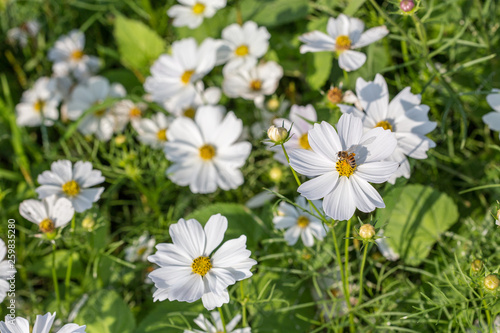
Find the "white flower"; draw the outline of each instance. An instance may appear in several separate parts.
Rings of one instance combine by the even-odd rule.
[[[236,142],[242,132],[243,123],[231,111],[224,117],[217,108],[209,106],[202,106],[197,112],[194,120],[184,117],[177,118],[172,124],[167,132],[167,142],[165,146],[165,151],[167,159],[175,163],[167,169],[167,176],[175,183],[182,186],[190,185],[190,190],[194,193],[212,193],[219,187],[224,190],[234,189],[243,184],[244,180],[240,168],[245,164],[246,158],[250,155],[251,146],[250,142]]]
[[[73,218],[75,211],[70,200],[55,195],[51,195],[41,200],[37,200],[33,199],[25,200],[20,204],[19,209],[20,215],[29,221],[38,225],[41,232],[46,233],[50,233],[54,231],[58,228],[63,227]]]
[[[239,69],[249,69],[256,66],[258,59],[266,53],[269,45],[269,40],[271,36],[265,27],[258,27],[256,23],[252,21],[247,21],[241,26],[238,24],[231,24],[222,31],[223,44],[217,49],[217,64],[221,64],[226,63],[223,69],[224,75],[230,74],[232,72]]]
[[[500,89],[493,89],[494,94],[489,94],[486,99],[488,103],[495,111],[487,114],[482,117],[483,121],[494,131],[500,131]]]
[[[304,106],[293,105],[291,108],[289,119],[279,118],[274,120],[273,123],[277,126],[283,126],[287,129],[291,128],[290,139],[285,143],[285,147],[288,153],[296,149],[311,149],[308,139],[308,131],[313,128],[313,124],[309,123],[311,122],[315,123],[317,120],[317,116],[316,111],[313,106],[309,104],[310,105]],[[286,165],[288,164],[281,146],[277,146],[270,149],[276,152],[274,156],[275,159]]]
[[[7,248],[3,240],[0,238],[0,303],[2,303],[6,296],[10,288],[10,284],[7,280],[12,278],[16,272],[16,270],[7,259],[5,261],[7,253]]]
[[[80,118],[88,108],[101,104],[107,98],[125,97],[126,92],[122,84],[114,83],[110,85],[108,80],[103,77],[97,76],[89,79],[84,83],[79,84],[73,91],[70,99],[67,105],[68,118],[71,120],[76,120]],[[105,107],[87,115],[83,118],[78,126],[79,131],[84,135],[95,134],[98,139],[103,141],[107,141],[112,137],[113,133],[120,125],[118,120],[112,109]]]
[[[116,124],[115,133],[121,133],[129,122],[131,123],[133,128],[137,130],[139,123],[142,118],[142,115],[147,106],[145,103],[135,103],[130,100],[126,99],[118,102],[113,106],[112,112],[116,118]]]
[[[264,99],[259,100],[259,103],[256,104],[257,109],[255,111],[257,120],[251,125],[250,130],[251,133],[254,138],[261,138],[266,132],[269,126],[273,125],[274,119],[281,116],[288,110],[290,103],[286,100],[281,101],[274,97],[264,104]],[[277,108],[269,108],[269,104],[277,104]]]
[[[147,261],[148,256],[152,253],[155,245],[155,237],[150,237],[146,232],[137,239],[129,246],[125,250],[125,259],[130,262],[143,261]]]
[[[138,140],[144,144],[148,145],[153,148],[163,148],[167,140],[167,132],[168,128],[173,121],[173,117],[167,117],[164,113],[158,112],[149,119],[144,118],[140,120],[138,124],[136,129],[139,134]]]
[[[7,38],[10,43],[13,44],[17,41],[21,47],[25,47],[27,45],[29,37],[35,37],[38,33],[40,29],[40,24],[35,20],[29,20],[20,26],[7,30]]]
[[[83,50],[85,45],[85,36],[81,31],[73,30],[67,35],[63,35],[57,40],[53,48],[49,49],[48,56],[49,60],[53,62],[53,70],[56,76],[65,76],[72,75],[79,80],[87,79],[89,77],[99,69],[100,61],[98,57],[86,55]]]
[[[339,67],[346,71],[352,71],[361,67],[366,61],[366,54],[354,50],[370,44],[386,36],[389,32],[385,26],[381,26],[370,29],[364,32],[364,23],[359,19],[349,17],[341,13],[337,19],[330,18],[327,25],[327,30],[328,34],[318,31],[314,31],[301,35],[298,40],[306,43],[299,48],[301,53],[311,52],[336,51],[339,57]]]
[[[285,233],[285,239],[290,246],[295,245],[299,237],[301,238],[305,246],[310,247],[314,245],[314,238],[321,240],[326,236],[325,228],[320,220],[309,213],[317,214],[312,206],[306,202],[305,197],[298,197],[296,200],[296,204],[306,210],[306,212],[290,204],[283,201],[280,204],[278,210],[278,215],[273,218],[273,222],[278,229],[287,229]],[[321,209],[321,201],[313,201],[314,205],[319,209]]]
[[[173,23],[172,21],[173,26],[178,27],[186,26],[191,29],[198,27],[202,23],[204,18],[209,18],[213,17],[217,10],[224,8],[226,5],[226,0],[177,0],[182,5],[173,5],[167,12],[167,16],[174,18]]]
[[[172,43],[172,55],[161,55],[151,67],[151,75],[146,80],[144,84],[145,91],[152,95],[152,99],[159,103],[168,103],[173,107],[180,107],[190,103],[195,97],[197,92],[195,87],[195,83],[200,80],[208,73],[212,70],[215,64],[215,55],[217,44],[213,39],[209,38],[205,39],[202,44],[198,47],[194,38],[187,38]]]
[[[377,74],[374,81],[367,82],[359,77],[356,83],[356,91],[364,112],[359,111],[356,107],[338,104],[342,112],[354,114],[362,119],[364,130],[366,132],[373,128],[378,127],[391,130],[395,135],[398,145],[388,160],[396,162],[401,165],[388,181],[393,185],[397,178],[402,176],[410,178],[410,166],[407,156],[417,159],[427,159],[427,150],[436,146],[435,142],[424,136],[436,128],[436,122],[431,122],[428,118],[429,106],[421,104],[421,96],[412,94],[409,87],[404,88],[389,104],[389,95],[386,82],[381,75]]]
[[[390,246],[385,237],[383,237],[383,230],[380,230],[378,234],[379,238],[378,237],[375,241],[379,250],[381,253],[387,260],[392,261],[396,261],[400,258],[399,254],[395,252],[393,248],[391,247]]]
[[[17,317],[13,320],[8,314],[5,318],[5,321],[0,321],[0,332],[5,333],[30,333],[29,321],[21,317]],[[56,313],[52,313],[54,314],[48,313],[42,316],[38,314],[35,322],[32,333],[49,333],[55,319]],[[80,326],[76,324],[71,323],[63,326],[57,333],[85,333],[86,325]]]
[[[264,95],[270,95],[274,93],[283,74],[283,68],[273,61],[268,62],[249,69],[240,69],[238,72],[230,73],[224,77],[223,86],[223,91],[227,96],[232,98],[241,97],[248,100],[253,100],[257,104],[263,103]]]
[[[309,143],[312,150],[297,149],[290,152],[290,165],[298,172],[309,177],[315,177],[301,185],[298,190],[303,196],[310,200],[316,200],[324,197],[323,208],[326,214],[336,220],[349,220],[353,215],[356,208],[364,212],[372,212],[376,207],[384,209],[385,205],[379,194],[368,182],[381,183],[388,180],[398,167],[397,163],[383,160],[389,157],[393,152],[397,144],[397,140],[392,132],[379,127],[372,129],[364,134],[361,119],[353,115],[343,114],[337,125],[338,134],[332,126],[324,121],[320,124],[315,124],[308,134]]]
[[[56,89],[56,83],[54,80],[47,77],[42,77],[37,80],[32,88],[24,92],[20,103],[16,105],[17,124],[20,126],[38,126],[42,124],[42,117],[44,120],[44,126],[52,126],[55,120],[57,120],[59,115],[57,108],[60,100],[60,97]]]
[[[60,197],[65,197],[70,200],[76,212],[82,212],[92,207],[92,203],[97,201],[104,190],[104,187],[90,188],[95,185],[102,183],[105,179],[99,170],[93,170],[90,162],[77,161],[73,167],[71,162],[67,160],[59,160],[51,164],[51,171],[45,171],[37,177],[37,181],[42,185],[35,190],[41,199],[46,198],[54,194]]]
[[[249,257],[251,252],[246,249],[246,236],[243,235],[236,239],[229,240],[223,244],[212,254],[222,241],[227,227],[227,219],[219,214],[210,217],[204,229],[199,222],[193,219],[188,220],[180,219],[178,223],[171,225],[169,229],[173,244],[157,244],[157,253],[147,259],[161,267],[149,274],[158,289],[153,295],[155,301],[168,299],[189,302],[193,302],[201,298],[205,307],[210,310],[229,302],[229,296],[226,288],[236,282],[253,276],[250,270],[257,262]]]
[[[223,115],[225,113],[225,109],[223,106],[217,105],[220,100],[221,96],[221,90],[217,87],[210,87],[204,90],[204,85],[202,81],[198,81],[195,85],[196,93],[197,94],[193,95],[191,100],[186,100],[184,104],[180,104],[175,100],[168,101],[164,103],[165,109],[177,117],[182,116],[188,117],[194,119],[196,112],[200,106],[206,105],[210,105],[218,108]]]
[[[201,314],[193,321],[203,330],[194,329],[193,331],[189,330],[184,330],[184,333],[215,333],[224,332],[224,327],[220,315],[218,311],[214,311],[210,313],[212,321],[206,318]],[[225,327],[227,333],[251,333],[251,328],[249,327],[244,328],[240,329],[234,329],[237,325],[241,319],[241,314],[237,314]]]

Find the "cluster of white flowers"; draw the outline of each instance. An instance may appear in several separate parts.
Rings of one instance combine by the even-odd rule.
[[[42,316],[38,314],[32,331],[30,330],[29,321],[24,318],[20,317],[16,317],[13,320],[8,314],[5,318],[5,321],[0,321],[0,332],[5,333],[49,333],[53,325],[55,319],[56,313],[52,313],[54,314],[48,313]],[[86,325],[81,326],[73,323],[63,326],[57,333],[86,333]]]

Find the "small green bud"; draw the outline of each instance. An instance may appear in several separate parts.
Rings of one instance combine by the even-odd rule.
[[[269,138],[269,139],[275,143],[280,144],[284,142],[288,137],[288,131],[283,127],[277,127],[273,125],[268,129],[267,133]]]
[[[484,280],[484,285],[486,289],[493,291],[497,289],[500,283],[500,279],[495,274],[491,274],[487,276],[486,276]]]
[[[471,270],[476,273],[482,270],[483,264],[481,260],[479,259],[475,259],[471,264]]]

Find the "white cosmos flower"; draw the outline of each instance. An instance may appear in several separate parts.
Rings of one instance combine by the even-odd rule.
[[[338,134],[332,126],[324,121],[320,124],[315,124],[308,134],[309,143],[312,150],[297,149],[290,152],[290,164],[296,171],[313,179],[307,181],[298,188],[298,192],[310,200],[316,200],[324,197],[323,208],[326,214],[336,220],[347,220],[351,218],[357,208],[364,212],[370,212],[377,208],[384,208],[385,204],[379,194],[368,182],[379,183],[387,181],[398,168],[398,163],[383,160],[388,158],[393,152],[397,144],[397,140],[392,132],[379,127],[373,129],[363,134],[363,127],[361,119],[353,115],[343,114],[337,125]]]
[[[269,44],[270,35],[265,27],[259,27],[254,21],[247,21],[241,26],[238,24],[231,24],[222,31],[223,44],[217,49],[217,64],[221,64],[226,63],[223,69],[224,75],[229,74],[239,69],[249,69],[256,66],[257,60],[267,52]]]
[[[193,321],[202,329],[200,330],[196,329],[192,330],[184,330],[184,333],[217,333],[224,332],[224,327],[220,315],[218,311],[214,311],[210,313],[212,320],[207,319],[201,314]],[[241,315],[237,314],[232,320],[227,323],[225,327],[227,333],[251,333],[251,328],[249,327],[244,328],[240,329],[234,329],[237,325],[241,319]]]
[[[5,321],[0,321],[0,332],[5,333],[30,333],[29,321],[21,317],[16,317],[13,321],[9,314],[5,317]],[[38,314],[33,328],[32,333],[49,333],[52,327],[56,315],[55,311],[53,314],[49,313],[42,316]],[[80,326],[76,324],[71,323],[63,326],[57,333],[85,333],[86,325]]]
[[[193,219],[188,220],[180,219],[178,223],[172,224],[169,229],[173,244],[157,244],[157,253],[147,259],[161,267],[149,274],[158,289],[153,296],[155,301],[172,300],[184,301],[191,303],[201,298],[205,307],[210,310],[229,302],[227,287],[238,281],[248,278],[253,274],[249,271],[257,262],[249,257],[251,252],[246,249],[246,236],[242,235],[238,238],[227,241],[214,251],[222,242],[228,223],[225,217],[218,214],[210,217],[204,229],[199,222]]]
[[[483,121],[494,131],[500,131],[500,89],[494,89],[491,91],[495,93],[489,94],[486,99],[489,105],[493,108],[494,112],[490,112],[482,117]]]
[[[366,46],[386,36],[389,32],[385,26],[381,26],[369,29],[364,32],[364,23],[359,19],[340,14],[337,19],[330,18],[327,25],[327,30],[328,34],[318,31],[313,31],[300,36],[299,40],[306,43],[299,48],[301,53],[313,52],[332,51],[337,52],[339,59],[339,67],[346,71],[352,71],[361,67],[366,62],[366,54],[352,50]]]
[[[225,109],[223,106],[217,105],[219,103],[221,96],[221,90],[217,87],[209,87],[206,89],[204,89],[204,85],[202,81],[198,81],[195,85],[196,93],[191,100],[187,101],[183,104],[176,103],[172,103],[172,101],[167,101],[164,105],[166,110],[177,117],[182,116],[188,117],[194,119],[196,112],[198,108],[205,105],[209,105],[217,107],[223,115],[225,113]]]
[[[19,209],[20,215],[29,221],[38,225],[41,232],[46,233],[50,233],[54,231],[58,228],[63,227],[73,218],[75,211],[70,200],[55,195],[51,195],[41,200],[37,200],[33,199],[25,200],[20,204]]]
[[[309,247],[313,246],[315,238],[321,241],[326,235],[326,231],[321,221],[309,213],[310,212],[316,214],[313,207],[308,203],[304,197],[298,197],[296,200],[296,204],[306,210],[306,212],[290,204],[283,201],[280,204],[278,210],[278,215],[273,218],[273,222],[278,229],[286,229],[285,235],[285,239],[290,246],[295,245],[299,237],[301,238],[305,246]],[[321,209],[321,201],[313,201],[314,205],[319,209]]]
[[[223,91],[227,96],[232,98],[241,97],[248,100],[253,100],[257,104],[261,104],[264,98],[264,95],[270,95],[274,93],[283,75],[283,68],[273,61],[268,62],[249,69],[241,69],[233,73],[229,73],[224,77],[223,86]]]
[[[151,119],[144,118],[139,121],[136,129],[139,135],[138,140],[142,143],[148,145],[153,148],[159,149],[164,147],[167,140],[167,132],[168,128],[173,121],[173,117],[167,117],[164,113],[158,112],[151,117]]]
[[[113,106],[112,113],[116,116],[116,120],[115,133],[121,133],[125,129],[126,125],[130,122],[133,128],[137,130],[139,123],[142,118],[142,113],[147,109],[147,104],[139,102],[140,103],[135,103],[130,100],[126,99],[118,102]]]
[[[72,75],[79,80],[83,80],[88,78],[99,69],[100,61],[97,57],[84,54],[85,38],[83,32],[77,30],[73,30],[67,35],[61,36],[56,42],[53,48],[49,49],[48,56],[49,60],[53,62],[53,70],[56,76],[65,76]]]
[[[182,186],[189,186],[192,193],[212,193],[219,187],[224,190],[234,189],[243,184],[244,180],[240,170],[250,153],[251,147],[250,142],[236,142],[242,133],[243,123],[231,111],[224,117],[217,108],[210,106],[202,106],[197,112],[194,121],[186,117],[178,117],[167,130],[167,142],[165,146],[165,151],[167,159],[175,163],[167,169],[167,176],[175,183]]]
[[[148,256],[152,253],[155,245],[155,237],[150,237],[148,233],[144,233],[129,246],[125,250],[125,259],[130,262],[143,261],[147,261]]]
[[[6,245],[2,239],[0,239],[0,303],[2,303],[6,296],[10,288],[10,284],[7,280],[12,278],[16,272],[16,270],[9,262],[6,257],[7,253],[7,249]]]
[[[209,38],[205,39],[199,47],[194,38],[187,38],[172,43],[172,55],[165,54],[160,56],[151,67],[151,75],[145,80],[144,87],[146,92],[150,93],[153,100],[159,103],[168,103],[173,107],[180,107],[191,102],[197,93],[195,83],[200,80],[214,68],[216,58],[215,55],[217,44],[213,39]]]
[[[68,118],[71,120],[76,120],[80,118],[87,109],[102,103],[108,98],[113,98],[122,97],[126,95],[125,89],[121,84],[117,83],[110,84],[108,80],[103,77],[97,76],[89,79],[84,83],[79,84],[73,91],[70,99],[67,105]],[[98,139],[104,141],[108,141],[112,136],[114,131],[120,127],[120,123],[112,108],[105,107],[87,115],[83,118],[78,126],[79,131],[85,135],[95,134]]]
[[[174,18],[173,23],[172,21],[173,26],[178,27],[186,26],[191,29],[198,27],[203,22],[204,18],[209,18],[213,17],[217,10],[224,8],[226,5],[226,0],[177,0],[181,5],[173,5],[167,12],[167,16]]]
[[[55,80],[46,77],[42,77],[37,80],[32,88],[24,92],[20,103],[16,105],[17,124],[20,126],[41,126],[43,117],[45,126],[53,126],[54,121],[58,119],[59,113],[57,109],[60,99],[57,89]]]
[[[78,161],[72,166],[71,162],[67,160],[59,160],[52,163],[50,171],[45,171],[37,177],[37,181],[42,185],[35,190],[41,199],[43,199],[55,194],[59,197],[65,197],[70,200],[76,212],[82,212],[92,207],[92,203],[97,201],[104,190],[104,187],[90,188],[93,186],[102,183],[105,179],[99,170],[93,170],[91,162]]]
[[[360,77],[356,83],[356,91],[364,113],[355,107],[338,104],[342,112],[354,114],[362,119],[364,130],[366,132],[373,128],[378,127],[391,130],[395,135],[398,145],[388,160],[396,162],[401,165],[388,181],[393,185],[397,178],[402,176],[408,179],[410,175],[410,166],[407,156],[417,159],[427,159],[427,150],[436,146],[435,142],[424,136],[436,128],[436,122],[431,122],[428,118],[429,106],[421,104],[421,95],[412,94],[409,87],[404,88],[389,104],[389,93],[385,79],[378,73],[373,81],[366,82]]]
[[[17,41],[21,47],[25,47],[27,44],[30,37],[32,38],[36,36],[40,29],[40,24],[35,20],[29,20],[18,27],[12,28],[7,31],[7,38],[10,43],[13,44]]]
[[[273,122],[275,126],[284,126],[288,131],[291,127],[291,133],[290,131],[291,138],[285,143],[285,147],[288,153],[295,149],[311,149],[308,139],[308,131],[313,128],[313,124],[309,123],[311,122],[315,123],[317,120],[317,112],[311,104],[304,106],[293,105],[290,112],[289,119],[279,118],[274,120]],[[277,153],[273,157],[280,162],[286,165],[288,164],[282,149],[281,146],[276,146],[271,149]]]

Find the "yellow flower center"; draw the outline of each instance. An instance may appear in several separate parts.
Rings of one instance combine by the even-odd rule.
[[[355,164],[354,162],[354,167],[345,159],[340,159],[340,160],[336,162],[336,170],[338,171],[339,175],[339,176],[343,176],[350,177],[354,172],[356,168]]]
[[[204,4],[197,2],[192,8],[193,13],[197,15],[198,15],[202,14],[205,10],[205,6],[206,7]]]
[[[260,80],[252,80],[250,83],[250,89],[254,91],[260,91],[262,87],[262,81]]]
[[[198,274],[203,277],[204,276],[205,276],[212,267],[212,265],[209,257],[201,256],[193,260],[193,262],[191,266],[192,268],[192,272]]]
[[[333,104],[336,104],[342,102],[342,90],[336,87],[333,87],[328,91],[327,96],[328,100]]]
[[[236,48],[235,53],[238,56],[244,56],[248,54],[249,52],[248,46],[246,45],[240,45],[240,46]]]
[[[181,80],[183,84],[188,84],[190,81],[192,74],[193,76],[194,70],[188,70],[183,73],[181,77]]]
[[[392,126],[388,121],[384,120],[379,122],[374,126],[377,127],[381,127],[385,130],[389,129],[389,130],[393,131],[393,127]]]
[[[190,108],[185,109],[183,113],[184,116],[189,118],[194,119],[196,111],[193,107],[188,107]]]
[[[44,233],[50,233],[54,231],[55,230],[55,226],[52,220],[48,218],[45,218],[40,222],[39,227],[40,231]]]
[[[298,142],[300,146],[302,149],[306,149],[310,150],[311,148],[311,146],[309,144],[308,137],[308,133],[304,133],[299,139]]]
[[[160,141],[167,141],[166,133],[166,129],[162,129],[157,132],[157,139]]]
[[[351,41],[349,37],[345,35],[341,35],[336,38],[336,50],[341,52],[346,50],[350,49],[351,45]]]
[[[84,55],[83,51],[79,50],[74,50],[76,51],[73,51],[71,55],[71,59],[75,61],[80,60],[83,56]]]
[[[142,255],[146,252],[147,248],[146,247],[142,247],[137,250],[137,254],[141,256]]]
[[[133,118],[140,117],[142,115],[142,111],[137,107],[135,106],[130,110],[129,114],[131,118]]]
[[[72,197],[78,195],[80,192],[80,187],[78,183],[74,180],[72,180],[62,185],[62,189],[64,193],[68,196]]]
[[[34,103],[33,107],[37,112],[41,112],[45,106],[46,102],[42,100],[38,100]]]
[[[310,221],[309,220],[306,216],[299,216],[297,220],[297,224],[300,228],[304,229],[305,228],[309,225]]]
[[[215,147],[209,144],[206,144],[199,148],[199,154],[202,159],[207,161],[212,159],[215,155],[216,151],[215,152]]]

